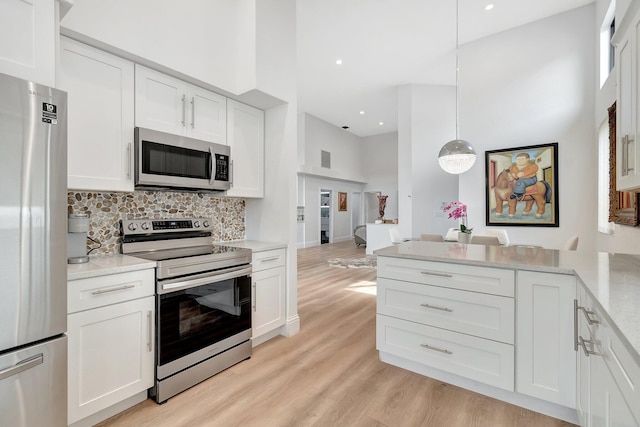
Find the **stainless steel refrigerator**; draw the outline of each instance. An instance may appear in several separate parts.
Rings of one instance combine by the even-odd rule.
[[[0,426],[67,426],[67,368],[66,307],[67,301],[66,278],[66,249],[67,103],[66,92],[0,74]]]

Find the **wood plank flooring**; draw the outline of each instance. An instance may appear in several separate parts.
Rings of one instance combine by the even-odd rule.
[[[292,426],[388,426],[447,426],[534,426],[539,427],[572,426],[567,423],[456,387],[380,362],[375,347],[375,290],[376,270],[371,268],[349,269],[330,267],[326,260],[337,257],[356,258],[365,256],[364,250],[351,241],[298,250],[298,310],[301,320],[301,332],[293,337],[277,337],[255,348],[253,357],[176,396],[161,406],[149,399],[104,422],[99,426],[222,426],[252,426],[269,427]]]

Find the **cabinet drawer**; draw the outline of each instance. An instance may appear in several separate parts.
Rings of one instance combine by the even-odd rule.
[[[68,314],[135,299],[147,296],[154,295],[154,288],[155,274],[154,269],[148,269],[136,271],[95,277],[84,279],[68,281]]]
[[[484,267],[467,266],[463,265],[388,257],[378,257],[378,277],[381,277],[412,282],[498,295],[514,297],[515,275],[514,270],[508,270]]]
[[[275,250],[271,250],[259,252],[254,252],[252,255],[252,271],[256,272],[268,269],[285,265],[286,253],[286,249],[277,249]]]
[[[512,298],[471,292],[380,278],[378,282],[377,304],[379,313],[398,318],[429,325],[510,344],[514,344],[514,299]]]
[[[510,391],[514,391],[514,346],[457,333],[442,329],[423,325],[378,314],[376,323],[377,343],[377,349],[413,361],[435,368]]]

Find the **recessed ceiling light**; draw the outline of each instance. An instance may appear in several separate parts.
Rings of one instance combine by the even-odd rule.
[[[342,65],[342,63],[343,63],[341,59],[337,59],[336,62],[337,65]]]
[[[384,123],[383,122],[379,122],[379,125],[383,125]]]
[[[365,113],[362,109],[360,112],[360,115],[364,115]]]
[[[485,6],[485,10],[488,11],[493,9],[494,7],[494,5],[493,4],[489,4]]]

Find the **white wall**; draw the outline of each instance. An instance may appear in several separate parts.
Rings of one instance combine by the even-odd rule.
[[[441,146],[455,138],[455,87],[445,86],[412,85],[401,87],[398,94],[399,108],[399,136],[398,140],[399,160],[399,223],[401,235],[417,237],[422,233],[433,233],[446,234],[448,228],[458,226],[456,222],[439,215],[442,202],[458,201],[458,176],[446,173],[439,167],[437,159]]]
[[[361,138],[349,132],[328,123],[314,116],[304,113],[300,117],[304,131],[304,164],[298,165],[298,171],[328,178],[352,181],[361,183],[366,180],[363,173],[362,144]],[[321,151],[331,152],[331,169],[321,168]]]
[[[364,187],[364,191],[371,192],[379,191],[384,195],[388,195],[385,213],[385,218],[390,219],[398,218],[398,134],[394,132],[390,133],[372,136],[362,138],[362,152],[361,156],[363,164],[363,172],[367,181]]]
[[[485,221],[485,171],[483,151],[554,142],[559,142],[559,193],[560,228],[530,227],[507,227],[512,242],[538,244],[550,248],[559,248],[573,233],[580,236],[580,248],[594,248],[597,223],[597,152],[595,148],[596,134],[594,127],[595,56],[594,5],[584,7],[473,42],[460,48],[460,134],[473,144],[480,158],[470,171],[460,176],[459,191],[461,200],[469,204],[469,224],[481,232]]]

